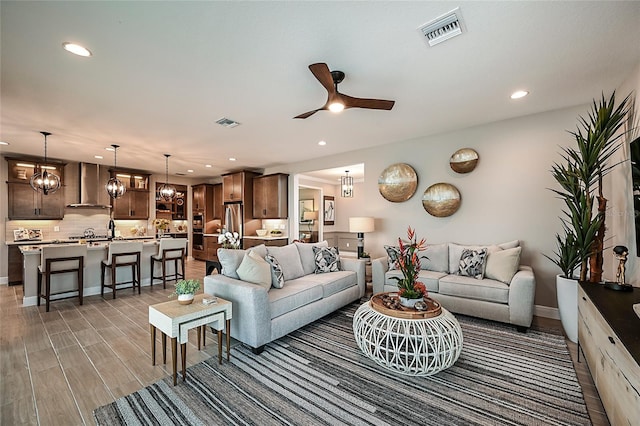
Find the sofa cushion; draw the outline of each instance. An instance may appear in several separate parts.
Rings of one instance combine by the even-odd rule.
[[[478,279],[482,279],[484,275],[485,260],[487,255],[487,248],[482,248],[484,249],[476,250],[464,249],[461,255],[459,266],[459,275],[468,276]]]
[[[273,246],[266,247],[268,254],[274,256],[282,268],[285,281],[288,281],[305,275],[302,265],[299,252],[295,244],[290,244],[281,247]]]
[[[497,280],[509,285],[513,277],[518,270],[520,262],[521,251],[521,247],[515,247],[509,249],[496,251],[488,254],[485,271],[485,277],[488,278]]]
[[[426,287],[428,292],[439,292],[439,279],[447,275],[446,273],[425,270],[421,270],[418,275],[419,281],[424,283]],[[397,280],[392,277],[402,278],[403,276],[399,270],[389,271],[390,272],[385,273],[385,285],[397,286]]]
[[[313,247],[314,256],[315,260],[315,268],[314,273],[316,274],[332,272],[336,272],[340,270],[340,262],[338,248],[336,247]]]
[[[473,245],[462,245],[454,243],[448,243],[449,253],[449,274],[457,274],[459,270],[459,263],[462,253],[465,248],[473,250],[478,250],[483,248],[487,248],[487,252],[490,253],[497,251],[517,247],[519,246],[519,240],[515,240],[508,242],[499,244],[495,244],[487,246]]]
[[[298,250],[303,269],[305,275],[313,274],[315,270],[315,260],[314,256],[313,247],[328,247],[328,242],[326,241],[315,243],[306,243],[296,242],[294,243]]]
[[[265,260],[269,263],[271,270],[271,279],[272,277],[271,285],[275,288],[283,288],[285,281],[283,272],[281,266],[277,260],[273,255],[267,254]]]
[[[444,243],[442,244],[428,245],[426,250],[419,253],[421,264],[421,269],[426,270],[448,273],[449,271],[449,248],[448,244]],[[426,258],[421,257],[426,255]]]
[[[509,286],[499,281],[488,279],[477,280],[475,278],[457,275],[448,275],[440,279],[439,284],[439,293],[445,295],[456,296],[469,299],[481,300],[490,302],[507,304],[509,297]]]
[[[217,253],[219,261],[222,267],[222,274],[230,278],[239,279],[237,272],[237,270],[243,260],[247,250],[236,249],[232,249],[218,248]]]
[[[396,262],[400,254],[400,252],[399,247],[395,246],[392,246],[384,245],[384,248],[387,253],[388,257],[388,270],[393,270],[397,269],[396,264]]]
[[[261,257],[254,251],[250,249],[245,255],[240,265],[237,270],[237,274],[241,280],[256,284],[267,289],[270,289],[272,285],[272,277],[270,264],[266,260]]]
[[[287,281],[285,286],[280,289],[272,289],[268,294],[270,305],[271,319],[275,318],[321,299],[323,296],[323,290],[322,286],[311,283],[305,276],[291,281]]]
[[[321,285],[323,288],[323,297],[325,298],[351,287],[357,285],[357,275],[352,271],[340,271],[336,272],[332,272],[328,273],[311,275],[300,278],[300,280],[304,279],[315,284]]]

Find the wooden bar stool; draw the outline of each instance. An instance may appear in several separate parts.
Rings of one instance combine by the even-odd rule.
[[[188,239],[182,238],[175,239],[173,238],[160,238],[158,254],[150,256],[150,268],[151,286],[153,286],[155,280],[162,280],[163,286],[166,290],[166,281],[184,279],[185,275],[185,263],[187,243]],[[159,267],[161,275],[155,275],[156,263],[160,263]],[[168,268],[173,262],[173,272]]]
[[[83,305],[83,291],[85,258],[87,253],[87,245],[77,245],[59,246],[43,246],[41,250],[41,263],[39,267],[37,286],[38,297],[37,304],[39,307],[43,298],[46,300],[46,312],[49,312],[50,308],[51,296],[74,292],[78,291],[79,304]],[[56,280],[56,285],[59,291],[51,294],[52,280],[52,276],[56,276],[66,274],[64,281],[60,280]],[[73,279],[73,275],[76,275],[77,289],[69,287],[68,283]],[[73,295],[71,296],[61,297],[53,300],[64,299],[77,296]],[[42,293],[43,289],[43,279],[44,281],[44,294]]]
[[[140,295],[141,267],[140,261],[143,247],[143,242],[111,242],[109,246],[107,259],[101,262],[101,294],[104,298],[104,288],[108,287],[112,289],[113,300],[116,298],[116,290],[130,287],[123,287],[117,288],[117,286],[128,284],[132,284],[133,291],[137,286]],[[118,282],[117,279],[117,270],[124,267],[131,267],[131,280]],[[110,268],[110,283],[105,283],[105,271]]]

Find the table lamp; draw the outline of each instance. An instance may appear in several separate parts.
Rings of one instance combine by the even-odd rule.
[[[312,231],[312,224],[313,226],[315,220],[318,219],[318,211],[306,211],[304,212],[303,213],[303,220],[307,222],[309,229],[310,235]]]
[[[349,220],[349,231],[352,232],[357,233],[358,243],[358,258],[362,257],[364,250],[364,233],[374,231],[374,218],[368,217],[350,217]]]

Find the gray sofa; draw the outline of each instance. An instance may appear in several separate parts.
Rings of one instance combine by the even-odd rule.
[[[437,300],[447,309],[452,312],[512,324],[518,327],[519,331],[525,331],[531,324],[534,309],[535,279],[532,268],[519,264],[521,251],[519,240],[506,243],[484,246],[467,246],[451,243],[429,245],[425,253],[429,260],[423,258],[419,276],[429,292],[429,296]],[[397,282],[393,277],[403,277],[399,270],[390,270],[389,259],[387,256],[372,260],[372,276],[374,293],[398,291]],[[487,253],[484,263],[482,278],[460,274],[460,260],[465,248],[469,250],[477,250],[486,249]]]
[[[262,245],[246,250],[236,250],[218,249],[218,257],[222,266],[222,274],[207,275],[204,279],[204,292],[233,302],[233,317],[231,323],[231,336],[249,346],[258,354],[264,349],[264,345],[363,297],[365,292],[365,262],[357,259],[340,258],[340,270],[332,272],[314,273],[316,269],[313,247],[327,247],[327,241],[312,244],[296,242],[283,247],[266,247]],[[239,279],[238,269],[250,250],[263,259],[268,254],[276,258],[284,276],[284,285],[280,288],[275,288],[271,285],[259,285]],[[274,286],[278,277],[272,277]]]

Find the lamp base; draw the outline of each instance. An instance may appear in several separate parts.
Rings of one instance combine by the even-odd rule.
[[[364,251],[364,233],[359,232],[357,235],[358,240],[357,255],[358,259],[362,258]]]

